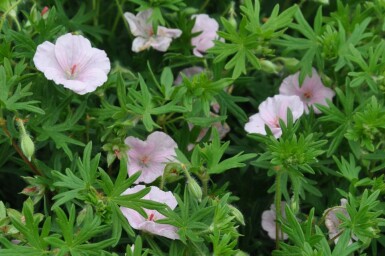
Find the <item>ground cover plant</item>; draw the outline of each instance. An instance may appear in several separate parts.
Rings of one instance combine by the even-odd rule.
[[[237,255],[313,255],[340,256],[385,254],[384,220],[385,168],[385,109],[384,104],[385,82],[385,2],[381,0],[361,1],[330,1],[324,0],[280,1],[106,0],[71,1],[67,0],[0,0],[0,255]]]

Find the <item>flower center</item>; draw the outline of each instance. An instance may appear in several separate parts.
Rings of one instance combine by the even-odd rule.
[[[306,98],[304,99],[310,100],[308,99],[312,98],[312,93],[309,91],[306,92],[302,95]]]
[[[279,121],[279,117],[275,117],[275,118],[272,124],[275,128],[280,128]]]
[[[154,221],[154,218],[155,214],[153,213],[151,213],[148,218],[149,221]]]
[[[147,166],[150,161],[150,160],[149,156],[146,155],[142,156],[139,160],[141,165],[143,166]]]
[[[151,38],[154,34],[154,33],[152,26],[148,31],[149,38],[150,36]]]
[[[70,69],[70,70],[65,73],[67,73],[67,77],[68,79],[72,79],[76,78],[78,72],[77,71],[77,64],[74,64]]]

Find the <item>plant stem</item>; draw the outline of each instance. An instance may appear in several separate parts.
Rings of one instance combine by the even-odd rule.
[[[112,34],[114,34],[114,32],[116,29],[117,23],[119,18],[124,17],[124,15],[121,5],[126,1],[124,0],[121,2],[123,3],[119,3],[119,0],[115,0],[116,4],[118,8],[119,12],[120,15],[117,15],[114,22],[112,30]],[[124,24],[129,34],[130,32],[131,34],[131,31],[127,23],[128,22],[124,22]],[[123,19],[124,21],[124,18]]]
[[[202,12],[206,7],[209,3],[211,1],[209,0],[205,0],[205,1],[201,7],[200,8],[199,13],[203,13]]]
[[[93,24],[94,26],[98,26],[98,22],[99,10],[99,5],[100,3],[96,1],[98,0],[93,0],[92,3],[92,8],[95,15],[94,14],[93,20]]]
[[[10,133],[6,127],[2,125],[2,129],[6,135],[11,141],[12,145],[14,148],[18,153],[22,159],[36,175],[43,176],[44,176],[43,173],[38,170],[24,155],[22,151],[18,145],[13,139]]]
[[[202,187],[203,197],[207,196],[208,194],[208,190],[209,174],[208,176],[207,172],[204,172],[202,176],[200,176],[200,178],[202,183]]]
[[[276,172],[275,191],[275,197],[276,223],[276,248],[278,251],[279,247],[279,241],[281,236],[280,231],[280,224],[279,222],[281,218],[281,179],[282,175],[281,170],[279,170]]]
[[[22,0],[20,0],[18,1],[12,5],[11,5],[9,9],[4,13],[3,14],[1,18],[0,25],[0,31],[1,31],[5,20],[8,14],[22,2]],[[20,25],[18,21],[16,19],[16,22],[19,30],[20,26]]]

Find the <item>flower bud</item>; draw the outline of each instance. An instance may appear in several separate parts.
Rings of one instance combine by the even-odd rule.
[[[76,220],[77,225],[79,225],[80,226],[84,221],[86,218],[88,210],[89,211],[88,207],[83,208],[80,212],[79,212],[77,217]]]
[[[237,20],[235,19],[236,13],[234,7],[235,7],[235,3],[233,0],[230,4],[230,7],[228,13],[229,13],[229,17],[228,20],[231,25],[232,25],[234,29],[237,29]]]
[[[48,15],[44,15],[48,13],[49,9],[46,5],[42,10],[41,12],[41,16],[44,18],[48,17],[46,16]]]
[[[330,5],[329,0],[314,0],[314,1],[324,5],[329,5],[329,3]]]
[[[33,156],[35,149],[34,143],[33,142],[29,135],[25,133],[26,134],[21,134],[20,138],[21,144],[21,149],[23,153],[27,158],[30,162],[31,161],[31,157]]]
[[[230,208],[231,213],[235,218],[237,221],[243,225],[245,225],[244,217],[242,213],[235,207],[229,204],[228,203],[228,207]]]
[[[299,211],[299,204],[298,199],[297,197],[297,201],[293,196],[290,204],[290,207],[294,214],[295,216]]]
[[[262,60],[264,59],[260,60],[261,68],[264,71],[268,73],[272,73],[277,74],[280,70],[280,68],[272,62],[268,60]]]
[[[281,58],[276,58],[283,62],[284,66],[290,71],[294,72],[298,70],[298,66],[299,62],[300,61],[294,58],[289,58],[279,57]]]
[[[249,254],[245,252],[241,251],[239,251],[234,255],[237,256],[249,256]]]
[[[196,198],[200,201],[202,198],[202,190],[201,188],[196,181],[196,180],[190,177],[188,179],[188,188],[190,193]]]

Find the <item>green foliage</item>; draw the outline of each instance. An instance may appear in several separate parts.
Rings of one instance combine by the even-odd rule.
[[[255,1],[129,0],[104,1],[96,0],[75,1],[63,0],[38,1],[4,0],[0,2],[0,189],[0,255],[171,255],[297,255],[341,256],[385,254],[384,221],[385,168],[384,119],[385,66],[384,19],[385,1]],[[105,51],[112,65],[107,81],[93,92],[81,96],[47,78],[33,63],[38,45],[53,43],[66,32],[90,38],[91,46]],[[283,134],[277,139],[266,125],[267,135],[246,135],[244,125],[258,110],[258,105],[268,97],[279,93],[279,86],[285,77],[298,71],[301,85],[315,69],[325,85],[336,93],[335,97],[315,105],[322,113],[311,110],[294,123],[290,110],[286,121],[278,121]],[[141,172],[128,176],[128,169],[133,163],[124,139],[129,136],[143,139],[155,130],[167,133],[177,143],[176,158],[165,166],[163,175],[137,193],[125,195],[125,191],[136,184]],[[130,50],[135,38],[124,16],[125,12],[137,13],[152,8],[150,40],[159,39],[164,33],[157,30],[158,26],[181,29],[183,34],[172,41],[166,53],[151,49],[137,53]],[[181,239],[172,240],[132,228],[121,211],[122,207],[138,211],[151,226],[152,217],[147,215],[147,210],[153,210],[166,217],[154,222],[175,226]],[[205,34],[192,31],[198,14],[206,14],[220,23],[215,44],[200,57],[193,56],[191,38]],[[290,239],[276,242],[276,248],[261,226],[262,215],[274,198],[275,204],[286,201],[285,213],[278,212],[274,219]],[[151,185],[174,194],[179,205],[173,210],[161,203],[143,199],[151,189]],[[330,225],[324,223],[327,213],[336,208],[347,210],[336,214],[337,235],[328,234]],[[183,70],[193,66],[203,69],[198,75],[183,74]],[[342,198],[348,198],[348,205],[330,207]],[[180,73],[182,81],[175,85]],[[319,98],[322,93],[312,95]]]
[[[194,148],[191,158],[191,163],[187,159],[183,159],[181,155],[182,161],[193,173],[202,174],[202,173],[213,174],[218,174],[226,171],[230,169],[237,168],[245,166],[244,162],[253,158],[257,155],[253,154],[244,154],[241,152],[234,156],[225,160],[221,161],[224,154],[229,145],[229,141],[221,145],[218,132],[214,129],[212,132],[213,137],[211,143],[204,143],[203,147],[198,146]]]
[[[4,58],[4,65],[0,67],[0,91],[2,92],[0,95],[0,107],[13,112],[21,111],[34,112],[32,113],[44,114],[45,112],[40,108],[35,105],[40,102],[35,100],[28,100],[27,96],[28,97],[34,94],[30,91],[31,87],[31,82],[24,86],[19,82],[26,79],[27,75],[22,75],[27,65],[22,61],[17,64],[13,70],[11,64],[7,58]]]
[[[321,256],[326,255],[334,256],[341,255],[347,256],[360,248],[360,244],[356,243],[349,244],[350,234],[347,230],[343,232],[339,239],[337,244],[332,252],[331,251],[327,241],[323,233],[318,226],[313,227],[314,209],[311,210],[306,220],[301,224],[287,205],[285,209],[287,220],[282,226],[283,232],[287,234],[293,245],[281,242],[281,250],[272,252],[274,256],[279,255],[286,255],[290,254],[297,255]]]
[[[344,227],[346,230],[350,230],[355,237],[364,244],[363,248],[370,246],[371,239],[378,238],[381,231],[380,227],[385,225],[385,220],[382,218],[378,218],[384,213],[378,208],[379,202],[377,199],[379,195],[380,191],[378,190],[371,193],[366,189],[358,201],[351,193],[349,196],[349,204],[345,207],[348,213],[350,218],[348,218],[341,216],[343,223],[340,227]]]
[[[221,62],[232,56],[225,66],[225,70],[233,70],[232,75],[233,79],[237,78],[242,74],[247,74],[246,64],[250,63],[253,68],[257,70],[261,69],[260,58],[270,55],[272,51],[269,46],[270,40],[279,36],[282,32],[287,23],[291,22],[293,14],[297,11],[296,5],[290,8],[278,15],[279,10],[279,6],[276,5],[270,16],[269,21],[262,25],[260,23],[260,6],[259,1],[254,1],[254,5],[251,0],[246,0],[243,6],[241,6],[242,14],[242,19],[240,23],[238,31],[236,29],[230,22],[223,18],[221,20],[226,32],[218,32],[219,36],[229,42],[216,41],[216,45],[208,51],[217,55],[214,60],[215,63]]]
[[[376,136],[381,138],[385,127],[385,119],[384,115],[385,111],[384,107],[380,104],[374,96],[364,105],[364,107],[355,113],[352,118],[353,120],[353,124],[351,128],[347,132],[345,135],[346,138],[353,141],[359,141],[362,148],[373,152],[376,149],[381,145],[374,145],[372,141],[376,141]]]

